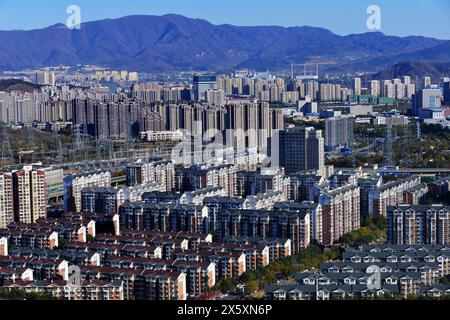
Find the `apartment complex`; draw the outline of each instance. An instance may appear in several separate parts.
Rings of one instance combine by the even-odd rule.
[[[322,208],[322,216],[323,244],[329,245],[340,239],[344,235],[352,231],[359,229],[361,225],[360,206],[360,187],[353,185],[338,188],[330,191],[323,192],[320,196],[319,202]]]
[[[333,148],[344,146],[348,146],[349,147],[353,146],[354,140],[354,126],[355,118],[352,116],[342,116],[338,117],[329,118],[325,119],[325,146]]]
[[[124,300],[123,293],[123,283],[118,281],[113,282],[96,280],[83,283],[83,285],[79,287],[73,286],[66,281],[8,281],[3,284],[4,288],[10,291],[20,290],[29,293],[44,293],[48,294],[54,298],[59,300],[92,301],[97,301],[101,300],[106,301],[111,301]]]
[[[387,240],[389,244],[402,245],[446,245],[450,244],[450,211],[448,207],[436,204],[432,205],[412,205],[406,204],[395,207],[389,207],[387,217]]]
[[[279,211],[275,212],[263,210],[237,210],[231,209],[212,212],[205,206],[166,204],[134,203],[129,203],[120,207],[120,221],[123,228],[135,230],[151,230],[165,232],[214,232],[219,239],[230,237],[258,238],[263,240],[273,238],[278,239],[291,240],[293,253],[308,247],[311,237],[310,218],[308,211],[295,212],[289,211]]]
[[[295,277],[296,284],[279,284],[265,286],[265,300],[333,300],[356,299],[371,299],[383,297],[407,297],[411,295],[437,298],[450,295],[450,286],[439,284],[439,279],[450,273],[449,266],[450,258],[447,246],[368,245],[357,248],[347,248],[342,255],[342,262],[330,262],[319,264],[320,273],[305,272],[297,273]]]
[[[0,228],[6,228],[6,226],[14,221],[14,210],[15,212],[14,203],[14,182],[12,173],[0,173]]]
[[[280,166],[284,167],[287,174],[296,173],[306,171],[315,170],[322,173],[325,167],[324,152],[324,139],[322,136],[322,131],[309,127],[297,127],[295,128],[290,128],[279,132],[279,162]],[[272,149],[272,151],[272,160],[276,155]]]
[[[267,266],[271,260],[291,255],[290,240],[283,241],[258,239],[256,243],[248,240],[234,238],[220,243],[212,241],[212,235],[199,233],[123,229],[116,235],[109,233],[98,234],[94,231],[103,223],[98,215],[92,215],[93,220],[87,220],[90,214],[82,215],[67,213],[61,218],[41,219],[36,225],[22,224],[11,225],[1,232],[0,283],[8,290],[24,290],[28,292],[48,293],[59,299],[84,300],[102,299],[107,300],[183,300],[208,293],[220,279],[237,279],[249,270],[254,270]],[[72,287],[69,283],[72,270],[78,270],[79,277]],[[308,225],[305,230],[290,228],[298,232],[307,234]],[[58,247],[58,240],[64,240],[64,247]],[[87,241],[86,233],[91,234],[91,239]],[[7,248],[7,242],[12,243],[12,248]],[[279,226],[273,229],[280,230]]]
[[[136,163],[128,164],[125,169],[127,180],[127,185],[131,187],[143,184],[153,183],[157,183],[160,187],[160,191],[171,191],[175,186],[175,165],[170,161],[163,161],[149,162],[145,163],[141,161],[137,161]]]
[[[38,218],[46,217],[47,213],[46,182],[44,170],[30,166],[24,166],[22,169],[0,174],[0,226],[5,227],[10,223],[14,221],[26,223],[34,223]]]
[[[387,208],[390,206],[396,206],[404,203],[405,199],[404,193],[405,191],[418,186],[421,182],[421,179],[418,177],[410,177],[408,178],[402,179],[395,181],[389,182],[369,191],[368,194],[368,214],[373,217],[386,216],[387,212]]]
[[[111,187],[111,172],[95,172],[93,173],[89,173],[77,175],[69,174],[64,180],[64,210],[68,212],[80,212],[82,207],[81,193],[84,188],[91,187]]]

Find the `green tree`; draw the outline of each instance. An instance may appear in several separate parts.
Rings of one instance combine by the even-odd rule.
[[[439,284],[446,285],[450,285],[450,276],[446,276],[439,279]]]
[[[225,293],[229,292],[236,288],[237,284],[236,283],[233,279],[221,279],[223,280],[219,280],[217,284],[218,289],[222,292]]]
[[[17,300],[55,300],[55,298],[49,293],[27,293],[26,291],[17,289],[11,290],[11,291],[5,288],[0,287],[0,297],[8,299]]]
[[[259,285],[259,281],[257,280],[250,280],[245,283],[245,289],[247,294],[251,294],[255,292],[260,288]]]

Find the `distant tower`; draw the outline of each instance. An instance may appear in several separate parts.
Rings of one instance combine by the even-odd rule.
[[[81,150],[82,148],[81,128],[81,127],[80,123],[74,126],[74,149],[77,151]]]
[[[112,141],[110,140],[108,140],[108,144],[109,158],[110,160],[114,159],[114,146]]]
[[[10,142],[10,138],[7,127],[3,125],[2,130],[0,134],[0,142],[1,140],[0,147],[0,160],[14,160],[13,152],[11,146]]]
[[[55,140],[57,151],[57,159],[58,163],[62,163],[63,161],[63,154],[62,145],[60,137],[58,133],[56,133],[55,136]]]
[[[416,122],[416,135],[417,139],[421,139],[421,130],[420,123],[418,122]]]
[[[75,159],[80,159],[78,158],[84,159],[85,152],[85,148],[82,137],[82,131],[81,126],[82,125],[78,124],[74,126],[73,130],[74,142],[72,145],[73,161],[75,161]]]
[[[102,144],[100,140],[96,139],[95,143],[96,155],[96,160],[98,161],[102,160],[102,148],[103,148]]]
[[[27,130],[28,141],[27,141],[29,144],[34,146],[35,140],[33,129],[32,127],[29,127]]]
[[[384,155],[386,160],[387,161],[391,164],[392,164],[393,156],[393,138],[392,125],[387,125],[386,131],[386,135]]]
[[[402,151],[403,155],[409,155],[410,153],[410,137],[411,139],[410,133],[411,127],[408,125],[407,125],[403,127],[403,136]]]

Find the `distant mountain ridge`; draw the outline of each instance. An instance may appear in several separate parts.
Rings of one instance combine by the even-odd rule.
[[[0,70],[13,70],[60,65],[93,64],[139,71],[172,70],[228,70],[236,68],[269,69],[288,69],[291,63],[302,63],[312,60],[330,61],[347,70],[354,70],[360,68],[375,70],[386,66],[386,61],[393,59],[413,60],[409,56],[421,57],[426,60],[435,59],[437,53],[441,61],[450,61],[449,41],[416,36],[406,37],[387,36],[379,32],[339,36],[326,29],[311,27],[288,27],[268,26],[244,27],[229,25],[214,25],[205,20],[188,18],[178,15],[167,15],[163,16],[131,16],[84,23],[80,30],[70,30],[60,23],[43,29],[27,31],[0,31]]]
[[[373,79],[378,79],[378,80],[399,78],[403,76],[410,76],[413,78],[425,76],[430,76],[434,82],[438,82],[442,76],[450,76],[450,62],[447,63],[439,62],[408,61],[406,62],[402,62],[381,71],[373,75]]]
[[[16,79],[7,79],[3,80],[0,80],[0,91],[10,92],[15,91],[26,92],[30,92],[39,91],[41,87],[40,85],[35,84]]]

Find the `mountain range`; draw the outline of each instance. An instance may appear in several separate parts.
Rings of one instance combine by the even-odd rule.
[[[401,62],[376,73],[372,75],[372,79],[382,80],[386,79],[390,79],[399,78],[403,76],[407,75],[413,78],[419,78],[423,76],[430,76],[433,82],[439,82],[441,77],[450,75],[450,62],[446,63],[438,62],[410,61],[405,62]]]
[[[62,23],[42,29],[26,31],[17,30],[9,31],[0,31],[0,70],[16,70],[49,66],[87,64],[140,71],[175,70],[198,70],[223,71],[238,68],[250,68],[258,70],[289,69],[292,63],[304,63],[310,61],[318,61],[332,63],[325,67],[331,71],[377,71],[401,62],[413,60],[432,62],[450,62],[450,41],[418,36],[401,37],[384,35],[380,32],[374,32],[341,36],[325,29],[305,26],[301,27],[260,26],[250,27],[227,25],[215,25],[201,19],[193,19],[178,15],[166,15],[162,16],[134,16],[83,23],[80,30],[70,30]]]
[[[6,79],[4,80],[0,80],[0,91],[9,92],[15,91],[28,92],[38,91],[42,87],[39,85],[27,82],[17,79]]]

